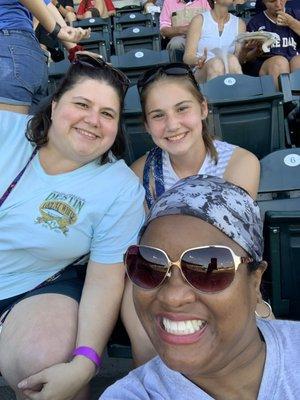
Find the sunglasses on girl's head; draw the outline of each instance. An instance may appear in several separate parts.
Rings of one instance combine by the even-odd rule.
[[[140,95],[142,90],[155,79],[157,75],[164,74],[170,76],[188,76],[196,87],[198,88],[198,85],[196,81],[193,73],[189,66],[183,63],[171,63],[169,64],[155,67],[148,70],[139,78],[137,84],[137,88]]]
[[[115,78],[119,81],[122,86],[123,91],[124,95],[125,95],[128,88],[130,84],[130,81],[128,77],[121,71],[115,68],[103,60],[99,54],[99,56],[90,54],[84,54],[83,52],[79,53],[77,51],[76,56],[74,63],[79,63],[79,64],[91,67],[98,68],[99,66],[102,68],[108,68],[113,74]]]
[[[234,279],[236,270],[240,264],[249,264],[255,261],[249,257],[238,257],[230,248],[223,246],[206,246],[189,249],[183,252],[178,261],[172,262],[164,251],[160,249],[148,246],[140,245],[134,245],[129,247],[124,256],[124,261],[128,277],[137,286],[146,290],[151,290],[157,288],[164,282],[166,278],[171,276],[171,267],[176,266],[180,269],[183,279],[196,290],[207,293],[215,293],[223,290],[230,286]]]

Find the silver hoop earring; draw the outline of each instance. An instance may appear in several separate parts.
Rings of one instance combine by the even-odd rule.
[[[271,305],[267,302],[268,301],[262,300],[262,304],[263,303],[267,306],[268,310],[268,313],[266,315],[262,315],[258,314],[256,310],[255,311],[255,316],[258,318],[264,319],[268,319],[271,315],[272,313],[272,309]]]

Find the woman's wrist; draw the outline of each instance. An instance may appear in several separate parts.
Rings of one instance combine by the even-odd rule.
[[[96,374],[98,370],[96,366],[92,361],[87,358],[83,356],[76,356],[69,362],[80,375],[85,383],[88,383]]]
[[[87,360],[90,364],[94,364],[94,374],[97,373],[97,372],[101,365],[102,361],[101,357],[92,347],[86,346],[79,346],[74,350],[73,355],[74,358],[82,358]]]

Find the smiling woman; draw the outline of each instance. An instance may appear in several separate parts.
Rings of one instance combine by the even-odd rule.
[[[140,244],[130,246],[125,255],[126,272],[133,285],[133,297],[137,314],[159,356],[150,361],[110,387],[99,399],[104,400],[175,400],[239,400],[296,399],[300,391],[299,372],[296,366],[300,355],[300,323],[288,321],[265,321],[255,317],[256,306],[260,299],[260,283],[267,264],[262,259],[263,248],[262,225],[258,206],[243,189],[216,177],[198,175],[183,179],[160,197],[151,209],[146,222],[140,233]]]
[[[0,169],[1,173],[0,192],[0,325],[0,371],[19,398],[43,400],[89,399],[87,384],[101,363],[100,357],[117,317],[124,285],[123,255],[128,245],[136,243],[138,230],[144,221],[144,191],[135,175],[119,158],[123,150],[123,141],[120,119],[124,96],[129,82],[123,74],[88,52],[80,52],[52,98],[39,113],[31,117],[0,110]],[[75,265],[78,260],[87,265],[86,270]]]

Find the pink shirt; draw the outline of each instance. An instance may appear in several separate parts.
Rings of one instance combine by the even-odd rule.
[[[160,29],[164,27],[171,27],[172,25],[171,19],[173,11],[177,11],[186,8],[203,8],[203,12],[211,9],[207,1],[208,0],[195,0],[191,2],[187,3],[182,2],[184,1],[176,0],[164,0],[163,7],[160,16]]]

